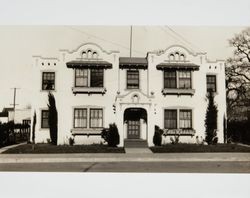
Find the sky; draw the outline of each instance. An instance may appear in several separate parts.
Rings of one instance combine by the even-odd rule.
[[[40,55],[46,57],[59,57],[59,49],[66,49],[73,50],[87,42],[92,42],[96,43],[106,50],[119,50],[121,56],[129,56],[129,48],[130,26],[0,26],[0,52],[1,56],[0,61],[0,66],[1,70],[0,77],[0,110],[4,107],[10,106],[13,101],[13,87],[18,87],[16,98],[17,108],[23,108],[31,103],[32,83],[31,79],[32,75],[31,71],[33,55]],[[211,60],[222,59],[226,59],[232,55],[233,48],[229,46],[228,40],[236,34],[241,32],[246,27],[238,26],[171,26],[133,26],[133,37],[132,56],[141,57],[145,57],[147,52],[155,50],[164,49],[173,44],[179,44],[184,46],[195,52],[207,52],[207,57]]]

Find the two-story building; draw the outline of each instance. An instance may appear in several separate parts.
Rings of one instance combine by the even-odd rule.
[[[164,130],[163,143],[170,142],[170,137],[180,133],[180,142],[195,143],[197,138],[205,138],[205,116],[208,102],[206,98],[207,90],[212,89],[215,96],[215,101],[218,107],[217,134],[219,142],[223,142],[223,123],[226,112],[225,73],[225,66],[223,61],[212,62],[208,60],[205,53],[193,53],[184,47],[178,45],[169,47],[163,51],[149,52],[143,57],[120,57],[119,51],[107,51],[94,43],[86,43],[73,50],[60,50],[58,58],[46,58],[39,56],[33,56],[33,96],[32,113],[36,112],[37,117],[36,132],[36,142],[45,142],[49,138],[48,113],[48,91],[52,92],[55,96],[58,115],[58,144],[67,144],[70,137],[74,136],[76,144],[87,144],[104,142],[100,135],[102,128],[108,127],[110,123],[116,123],[120,137],[120,146],[124,146],[125,141],[141,140],[147,142],[148,146],[152,146],[155,127],[157,125]]]

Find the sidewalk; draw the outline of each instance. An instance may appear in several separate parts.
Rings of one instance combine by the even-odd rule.
[[[223,162],[250,162],[250,153],[166,153],[162,154],[146,153],[137,154],[131,153],[123,154],[119,153],[106,153],[100,154],[102,153],[95,154],[87,153],[85,154],[0,154],[0,163],[49,163],[72,162],[216,162],[214,161]]]

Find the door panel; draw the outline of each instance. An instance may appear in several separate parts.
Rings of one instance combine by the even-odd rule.
[[[128,120],[127,131],[128,139],[139,139],[140,137],[140,120]]]

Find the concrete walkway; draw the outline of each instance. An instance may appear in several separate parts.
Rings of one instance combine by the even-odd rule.
[[[2,153],[7,150],[11,148],[12,148],[16,147],[20,145],[24,145],[28,143],[26,142],[22,142],[24,143],[16,144],[12,145],[0,148],[0,153]]]
[[[153,152],[148,148],[125,148],[125,153],[127,153],[131,154],[132,153],[137,154],[148,153],[148,154]]]

